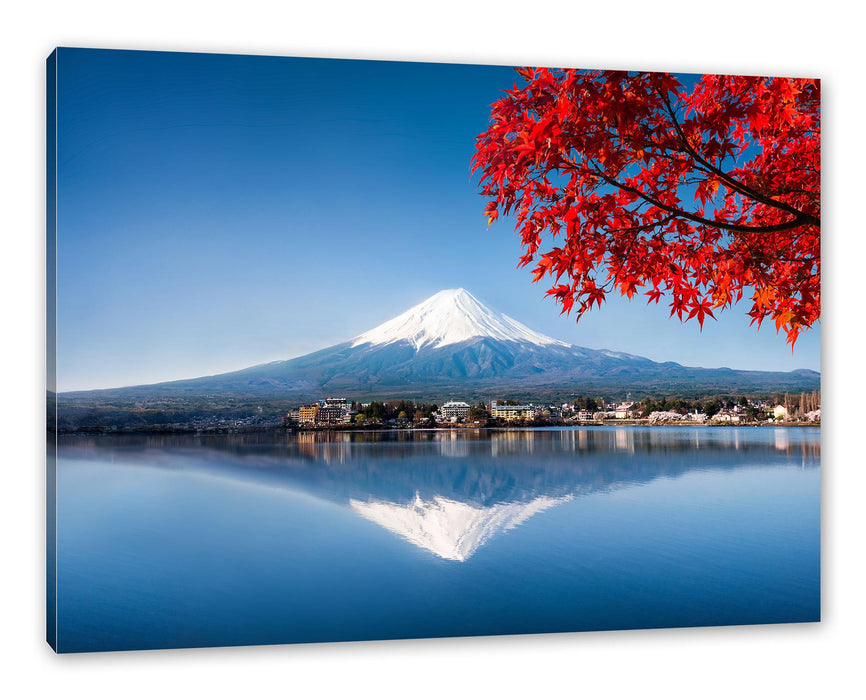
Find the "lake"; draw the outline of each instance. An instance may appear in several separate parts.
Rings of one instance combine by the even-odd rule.
[[[57,450],[57,645],[62,652],[510,634],[819,621],[820,617],[820,430],[816,428],[596,427],[510,430],[280,433],[212,436],[131,436],[61,437]]]

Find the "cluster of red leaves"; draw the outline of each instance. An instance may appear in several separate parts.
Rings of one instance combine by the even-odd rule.
[[[534,281],[550,276],[555,280],[548,293],[568,312],[575,308],[578,318],[614,289],[631,299],[639,290],[654,302],[669,294],[671,311],[684,321],[695,317],[702,328],[705,317],[740,300],[746,287],[751,293],[751,324],[771,318],[793,346],[800,332],[820,319],[820,91],[816,80],[704,75],[689,90],[672,74],[540,69],[518,69],[525,82],[493,105],[489,129],[478,137],[472,171],[481,170],[481,191],[488,199],[488,225],[501,214],[514,216],[525,251],[519,265],[534,263]]]

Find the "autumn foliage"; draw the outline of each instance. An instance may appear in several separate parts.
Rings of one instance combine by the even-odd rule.
[[[478,137],[472,171],[481,170],[481,193],[488,198],[488,224],[501,215],[513,215],[525,250],[519,265],[533,265],[534,280],[553,279],[548,294],[556,298],[566,313],[574,309],[578,317],[615,290],[631,299],[638,293],[657,303],[664,297],[681,321],[696,318],[699,324],[748,295],[752,325],[771,318],[793,346],[799,334],[820,319],[820,92],[817,80],[711,75],[680,79],[670,74],[540,69],[518,69],[525,83],[512,89],[493,105],[489,129]]]

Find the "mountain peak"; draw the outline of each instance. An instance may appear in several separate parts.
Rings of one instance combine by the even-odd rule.
[[[404,313],[352,339],[351,346],[355,347],[363,344],[384,345],[396,342],[408,342],[417,350],[427,346],[438,348],[480,337],[509,341],[526,342],[539,346],[554,345],[569,347],[566,343],[535,332],[517,321],[486,306],[464,288],[442,290]]]

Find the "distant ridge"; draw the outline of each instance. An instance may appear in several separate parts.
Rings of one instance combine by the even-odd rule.
[[[301,357],[268,363],[218,375],[155,384],[85,392],[69,392],[59,395],[66,406],[73,400],[194,399],[204,397],[259,397],[302,402],[330,395],[334,396],[447,400],[456,396],[479,401],[512,393],[532,398],[631,391],[637,394],[729,393],[811,391],[820,387],[820,374],[809,370],[774,372],[686,367],[672,362],[661,363],[626,353],[576,346],[539,333],[486,305],[464,288],[442,290],[396,317],[345,342]]]

